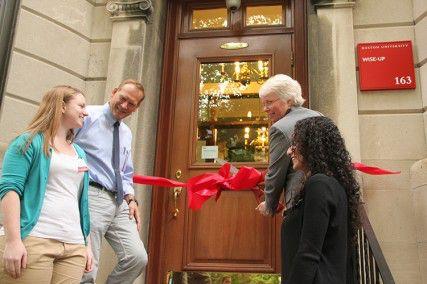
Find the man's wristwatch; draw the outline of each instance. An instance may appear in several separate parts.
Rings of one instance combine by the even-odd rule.
[[[129,205],[133,200],[137,205],[138,207],[139,205],[138,201],[134,198],[130,198],[127,203]]]

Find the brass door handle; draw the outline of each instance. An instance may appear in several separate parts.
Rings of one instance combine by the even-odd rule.
[[[179,213],[178,205],[178,201],[179,197],[182,192],[182,187],[177,187],[173,188],[173,196],[174,204],[173,217],[176,219]]]

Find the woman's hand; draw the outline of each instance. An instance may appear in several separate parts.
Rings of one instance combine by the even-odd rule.
[[[6,273],[15,279],[20,278],[23,272],[21,268],[25,269],[27,264],[27,251],[21,239],[20,238],[13,240],[6,240],[5,245],[3,258],[4,262],[4,268]]]
[[[21,239],[20,232],[20,200],[18,194],[14,191],[9,191],[4,196],[1,202],[1,210],[3,213],[3,222],[5,234],[5,245],[3,257],[4,263],[4,271],[14,279],[21,277],[22,273],[22,268],[26,268],[27,262],[27,251]]]
[[[89,272],[93,270],[93,253],[91,248],[90,241],[86,247],[86,261],[85,272]]]

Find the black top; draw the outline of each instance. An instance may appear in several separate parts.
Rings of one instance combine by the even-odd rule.
[[[347,215],[348,209],[346,192],[336,179],[322,174],[316,174],[307,180],[304,187],[304,197],[298,204],[287,212],[283,224],[283,257],[282,274],[286,276],[282,283],[291,284],[307,284],[311,283],[322,284],[346,283],[347,263]]]

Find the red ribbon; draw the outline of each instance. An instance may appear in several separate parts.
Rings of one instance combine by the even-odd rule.
[[[205,201],[214,196],[217,201],[223,190],[239,191],[246,190],[252,190],[258,203],[261,203],[261,198],[264,194],[261,188],[257,185],[264,180],[264,174],[254,168],[245,166],[241,167],[235,175],[230,174],[231,164],[226,163],[219,169],[218,173],[207,173],[192,177],[185,183],[161,177],[134,175],[133,179],[134,183],[148,185],[153,185],[163,187],[187,187],[188,207],[194,210],[200,209]],[[373,175],[396,174],[401,173],[365,165],[361,163],[352,163],[355,169],[365,173]],[[278,212],[284,208],[283,204],[280,204],[276,210]]]
[[[354,161],[353,166],[355,169],[368,174],[373,175],[379,175],[396,174],[400,174],[400,171],[392,171],[376,167],[366,165],[362,163],[355,162]]]
[[[253,191],[258,202],[263,194],[263,191],[256,185],[261,182],[262,182],[264,178],[262,172],[250,167],[241,167],[235,175],[231,175],[230,170],[230,164],[226,163],[219,169],[218,173],[207,173],[192,177],[185,183],[179,182],[165,178],[136,175],[133,178],[134,183],[149,185],[155,185],[163,187],[186,187],[189,207],[194,210],[200,209],[204,202],[215,195],[215,201],[220,197],[222,190],[230,190],[234,191],[249,190]]]

